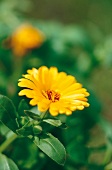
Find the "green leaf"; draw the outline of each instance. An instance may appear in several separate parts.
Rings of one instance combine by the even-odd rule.
[[[60,120],[56,119],[44,119],[43,121],[52,125],[58,127],[62,125],[62,122]]]
[[[23,127],[25,124],[29,122],[29,118],[26,116],[23,117],[22,115],[21,117],[17,118],[16,121],[18,125],[18,129]]]
[[[15,132],[18,127],[18,126],[15,120],[18,116],[17,112],[16,111],[15,107],[11,100],[5,96],[1,95],[0,96],[0,120],[10,129]]]
[[[19,170],[16,164],[10,159],[5,156],[6,155],[0,154],[0,169],[3,170]]]
[[[112,170],[112,162],[110,162],[105,168],[104,170]]]
[[[38,122],[34,121],[28,120],[25,125],[15,131],[20,135],[25,136],[33,135],[32,136],[40,134],[42,131],[42,127],[40,125],[36,124]]]
[[[64,147],[60,141],[52,135],[50,134],[46,134],[48,135],[43,136],[39,139],[38,137],[34,137],[34,138],[33,142],[47,155],[52,159],[58,163],[58,164],[63,165],[64,165],[66,157],[66,152]]]
[[[0,109],[3,109],[3,111],[8,111],[9,110],[10,112],[9,113],[13,120],[14,119],[17,117],[18,117],[18,115],[16,111],[16,109],[13,103],[9,98],[5,96],[0,94]],[[8,109],[7,109],[7,108],[8,108]]]
[[[31,111],[27,110],[24,110],[25,114],[31,118],[35,120],[40,120],[41,119],[40,116]]]
[[[66,129],[69,127],[64,123],[61,124],[63,125],[59,126],[59,128]]]
[[[19,104],[18,109],[19,116],[25,116],[24,110],[28,110],[29,108],[29,107],[25,100],[23,99],[22,99]]]
[[[30,122],[28,122],[21,128],[16,130],[17,133],[23,136],[26,136],[33,135],[33,131],[32,122],[28,121]]]
[[[18,133],[18,134],[23,136],[26,137],[30,135],[33,135],[33,132],[31,127],[24,127],[26,128],[22,128],[15,131]]]

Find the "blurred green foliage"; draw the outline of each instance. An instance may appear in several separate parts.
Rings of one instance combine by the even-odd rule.
[[[42,65],[58,67],[59,71],[64,71],[76,77],[78,81],[85,85],[90,93],[89,102],[91,106],[83,111],[76,111],[70,117],[63,116],[59,116],[60,119],[68,125],[67,129],[61,129],[56,127],[52,128],[49,128],[52,134],[58,138],[63,144],[67,151],[67,156],[65,165],[61,166],[57,164],[49,158],[40,150],[27,138],[20,138],[15,140],[4,152],[4,154],[15,162],[20,170],[58,170],[56,169],[65,170],[112,170],[112,165],[111,161],[112,155],[112,124],[106,120],[102,114],[103,104],[91,88],[91,80],[95,69],[103,68],[112,69],[112,35],[106,35],[94,24],[90,24],[86,30],[83,26],[72,24],[65,25],[58,22],[41,20],[35,19],[31,17],[28,20],[27,16],[32,10],[31,6],[33,5],[31,1],[16,1],[1,0],[0,3],[0,94],[7,96],[13,101],[17,110],[20,100],[23,98],[18,97],[19,87],[17,87],[17,83],[22,74],[26,73],[26,70],[34,67],[38,68]],[[7,49],[4,42],[14,31],[20,24],[28,22],[43,32],[46,38],[45,42],[38,48],[33,49],[24,56],[21,59],[14,55],[11,49]],[[0,144],[7,140],[11,132],[6,126],[0,123]],[[3,155],[1,154],[0,159],[7,160],[12,167],[12,170],[16,165]],[[109,14],[111,1],[105,1],[108,3],[103,2],[103,11],[105,4],[109,7]],[[91,5],[92,12],[96,7]],[[91,1],[91,4],[96,4],[96,2]],[[98,25],[102,26],[102,22]],[[12,124],[12,131],[13,129],[13,122]],[[85,2],[87,5],[88,1]]]

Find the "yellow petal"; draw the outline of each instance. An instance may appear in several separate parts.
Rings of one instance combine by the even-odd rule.
[[[81,88],[82,88],[82,85],[79,83],[73,83],[72,85],[67,88],[66,88],[62,90],[62,94],[65,95],[69,94],[69,93]]]
[[[81,106],[77,106],[78,111],[79,110],[83,110],[84,108],[84,106],[82,104]]]
[[[70,76],[70,75],[66,76],[66,77],[64,76],[64,77],[62,77],[62,79],[60,80],[58,88],[63,91],[63,86],[65,90],[67,87],[70,87],[74,83],[77,81],[75,79],[73,76]],[[62,81],[63,79],[64,81]],[[65,77],[65,78],[64,78]]]
[[[26,96],[26,97],[31,98],[33,98],[34,94],[32,90],[26,89],[21,90],[19,93],[18,92],[19,96],[27,95]]]
[[[22,87],[26,87],[32,89],[36,89],[37,88],[34,83],[29,80],[23,78],[18,80],[20,81],[18,84],[18,86]]]
[[[38,107],[39,111],[43,112],[48,110],[50,103],[50,101],[46,99],[41,100],[43,101],[38,102]]]
[[[30,99],[30,103],[33,107],[34,106],[38,104],[38,102],[34,97],[31,101]]]

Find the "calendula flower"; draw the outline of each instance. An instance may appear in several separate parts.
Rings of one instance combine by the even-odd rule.
[[[33,27],[33,26],[28,24],[24,24],[17,28],[17,29],[7,41],[8,42],[8,46],[11,48],[12,48],[14,55],[19,56],[24,56],[28,50],[30,50],[34,48],[39,47],[41,46],[45,38],[44,34],[38,29]]]
[[[52,67],[48,68],[46,66],[42,66],[38,69],[34,68],[30,70],[27,71],[28,74],[23,75],[24,78],[19,79],[18,87],[19,86],[25,88],[19,92],[19,96],[23,96],[24,95],[29,98],[31,98],[30,103],[33,106],[38,105],[38,109],[40,112],[44,112],[48,110],[52,116],[57,116],[59,113],[68,115],[72,114],[72,111],[79,110],[83,110],[84,108],[89,106],[89,104],[86,97],[90,95],[89,94],[85,88],[83,88],[81,84],[76,81],[75,77],[68,75],[64,72],[58,72],[57,68],[56,67]]]

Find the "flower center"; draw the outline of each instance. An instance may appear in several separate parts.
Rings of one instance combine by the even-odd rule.
[[[59,101],[60,97],[60,94],[56,92],[53,90],[48,90],[43,93],[43,94],[45,97],[53,102]]]

